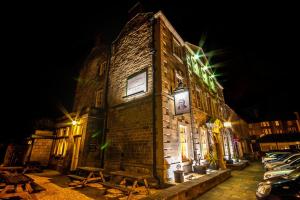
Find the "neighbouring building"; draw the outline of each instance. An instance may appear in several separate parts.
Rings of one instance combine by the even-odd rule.
[[[275,120],[264,120],[257,122],[253,123],[249,123],[249,133],[252,138],[257,141],[259,146],[262,151],[265,151],[277,149],[289,149],[290,147],[295,148],[300,148],[300,139],[299,135],[300,135],[299,119],[297,111],[295,120],[291,118],[287,120],[283,120],[279,119]],[[253,144],[257,143],[253,141]]]
[[[57,120],[49,163],[54,168],[62,170],[73,170],[82,165],[103,167],[107,170],[127,170],[150,174],[162,183],[174,180],[174,171],[179,168],[187,172],[193,171],[193,164],[206,160],[215,161],[216,167],[225,168],[223,158],[242,157],[244,153],[251,153],[248,143],[248,125],[224,102],[223,88],[218,82],[211,69],[207,58],[201,47],[196,46],[183,40],[162,12],[156,13],[138,13],[127,22],[110,48],[99,44],[94,47],[86,61],[80,73],[75,96],[73,112],[68,114]]]
[[[35,161],[39,162],[42,166],[47,166],[49,165],[50,155],[53,143],[54,135],[53,137],[53,132],[49,130],[35,130],[34,134],[33,134],[27,139],[28,147],[25,152],[24,162]]]

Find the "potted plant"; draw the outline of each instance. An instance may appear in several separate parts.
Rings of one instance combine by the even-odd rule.
[[[207,166],[205,165],[201,165],[200,159],[196,161],[194,167],[194,172],[197,173],[202,174],[206,174]]]

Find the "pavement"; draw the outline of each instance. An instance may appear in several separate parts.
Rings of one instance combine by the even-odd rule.
[[[256,200],[255,193],[258,184],[263,178],[264,170],[261,163],[257,162],[252,162],[249,166],[240,171],[236,170],[232,170],[232,177],[200,196],[197,200]]]

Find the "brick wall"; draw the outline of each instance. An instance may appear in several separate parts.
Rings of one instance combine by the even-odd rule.
[[[81,70],[77,79],[77,84],[74,101],[73,111],[80,111],[81,109],[94,107],[95,105],[96,91],[100,89],[105,89],[105,71],[100,77],[99,73],[99,69],[100,65],[104,62],[108,63],[108,54],[109,50],[106,46],[102,45],[103,46],[98,46],[94,47],[89,55],[86,60]]]
[[[30,161],[39,161],[42,165],[47,166],[49,162],[49,160],[52,144],[53,140],[51,139],[35,139],[33,145],[30,158]]]
[[[152,56],[151,51],[152,31],[152,27],[149,20],[152,14],[138,14],[125,25],[118,37],[113,44],[110,70],[109,75],[108,104],[109,104],[107,140],[109,144],[106,154],[105,164],[105,168],[110,169],[121,169],[151,173],[152,163],[152,94]],[[147,92],[140,94],[126,97],[126,89],[128,77],[142,70],[146,70],[148,75],[147,82]]]
[[[186,162],[182,163],[180,152],[179,124],[180,125],[186,126],[187,133],[188,153],[188,157],[192,160],[193,154],[191,132],[191,119],[189,113],[182,115],[176,116],[174,108],[174,98],[172,94],[178,85],[178,81],[176,77],[176,73],[183,77],[183,82],[186,87],[187,85],[187,79],[186,68],[184,64],[184,53],[180,59],[174,55],[173,48],[174,39],[178,40],[173,33],[163,20],[158,19],[158,25],[156,30],[157,34],[157,39],[160,43],[157,47],[160,47],[157,56],[158,63],[160,64],[159,68],[161,69],[159,79],[161,79],[160,84],[161,89],[160,96],[160,104],[161,108],[160,113],[162,118],[160,119],[162,123],[158,132],[158,146],[163,150],[162,154],[157,154],[163,161],[162,163],[157,162],[163,166],[158,165],[158,167],[161,171],[160,173],[164,181],[169,181],[174,179],[174,171],[178,164],[185,165],[190,165],[190,162]],[[183,54],[183,46],[181,46]],[[184,170],[186,167],[183,167]]]

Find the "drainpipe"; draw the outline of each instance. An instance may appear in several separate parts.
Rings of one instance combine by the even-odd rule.
[[[107,117],[108,119],[108,93],[109,73],[111,62],[112,49],[111,46],[110,47],[111,49],[109,50],[108,61],[106,72],[105,88],[104,99],[104,125],[102,131],[102,139],[101,141],[104,145],[106,140],[108,123]],[[102,169],[104,166],[104,162],[105,148],[101,151],[101,161],[100,165]]]
[[[161,183],[159,176],[157,174],[157,163],[156,161],[157,157],[156,148],[157,150],[156,139],[156,110],[155,112],[156,104],[156,79],[155,72],[156,74],[155,65],[155,52],[156,54],[155,45],[155,23],[156,21],[154,17],[155,16],[151,17],[150,22],[152,26],[152,48],[151,52],[152,56],[152,81],[153,85],[152,90],[152,121],[153,147],[153,177],[158,181],[158,185],[162,184]]]

